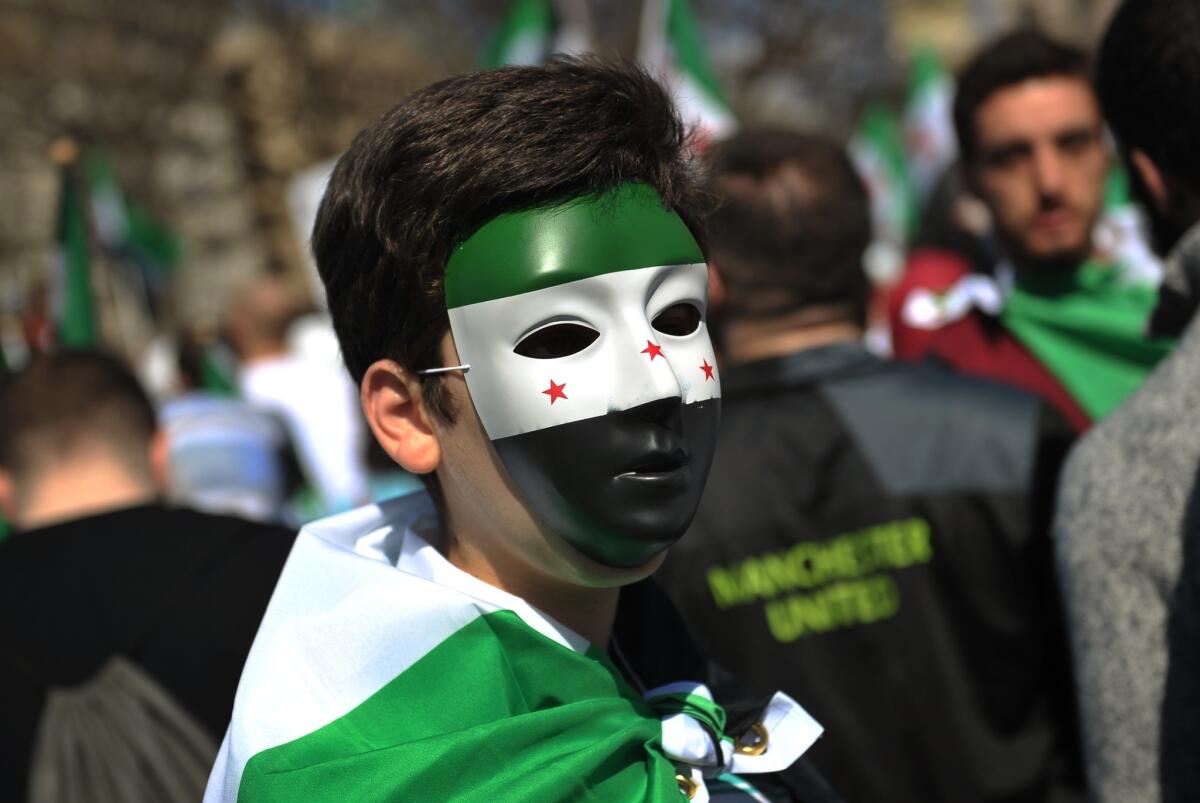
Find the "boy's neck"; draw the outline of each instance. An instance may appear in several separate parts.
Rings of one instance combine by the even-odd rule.
[[[518,597],[574,631],[602,650],[607,649],[615,618],[620,587],[591,587],[572,584],[538,571],[527,563],[507,560],[505,555],[486,554],[470,541],[451,537],[444,540],[441,549],[449,561],[458,568],[489,584]]]

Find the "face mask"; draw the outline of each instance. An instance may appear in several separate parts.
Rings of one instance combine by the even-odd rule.
[[[719,382],[705,320],[707,272],[699,247],[679,216],[664,207],[655,191],[645,184],[627,184],[603,195],[578,198],[554,207],[504,214],[490,221],[454,251],[446,269],[446,294],[451,330],[461,359],[472,367],[465,377],[475,408],[501,460],[528,506],[554,531],[586,556],[607,565],[626,567],[643,564],[678,538],[690,523],[700,499],[715,445],[720,403]]]

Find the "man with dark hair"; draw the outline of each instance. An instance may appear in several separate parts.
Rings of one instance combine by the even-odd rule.
[[[238,675],[293,537],[287,530],[162,506],[159,500],[165,477],[166,445],[150,402],[132,374],[115,358],[92,352],[65,352],[40,356],[0,388],[0,507],[18,531],[0,546],[0,745],[5,757],[0,790],[2,800],[94,799],[72,795],[106,789],[108,783],[155,800],[196,799],[232,708]]]
[[[1200,800],[1200,778],[1196,760],[1200,699],[1198,692],[1200,621],[1196,479],[1200,455],[1200,325],[1195,314],[1200,302],[1200,127],[1200,6],[1190,0],[1129,0],[1120,7],[1105,33],[1098,60],[1097,91],[1135,189],[1152,221],[1155,249],[1166,256],[1164,278],[1149,333],[1179,339],[1178,349],[1163,362],[1129,401],[1086,436],[1073,452],[1064,472],[1055,535],[1074,648],[1088,777],[1097,801]]]
[[[341,346],[375,438],[404,469],[424,475],[431,490],[319,522],[303,529],[243,675],[233,718],[206,800],[674,800],[749,786],[724,774],[783,771],[821,729],[785,694],[740,710],[717,701],[667,602],[646,579],[691,520],[712,458],[720,390],[704,318],[707,273],[697,235],[700,212],[680,122],[665,92],[637,68],[568,59],[447,79],[415,93],[362,131],[335,168],[317,218],[312,244]]]
[[[1147,340],[1142,331],[1154,301],[1154,290],[1134,268],[1099,250],[1092,238],[1103,207],[1109,164],[1100,109],[1088,81],[1086,55],[1032,30],[1017,30],[987,45],[961,72],[953,112],[966,185],[989,208],[1000,259],[990,276],[973,272],[965,257],[931,248],[915,251],[891,302],[894,353],[905,360],[931,356],[965,373],[995,379],[1040,395],[1080,432],[1115,408],[1136,387],[1168,349],[1170,340]]]
[[[871,234],[865,192],[841,148],[820,137],[782,131],[744,132],[715,147],[709,157],[713,189],[722,203],[710,220],[710,258],[728,293],[717,333],[724,359],[723,418],[716,458],[696,519],[659,574],[690,625],[700,631],[717,661],[763,690],[782,688],[815,713],[830,729],[811,753],[812,761],[850,801],[993,801],[1069,799],[1080,790],[1066,650],[1060,632],[1047,531],[1054,474],[1071,431],[1034,396],[932,367],[882,361],[862,347],[868,283],[861,264]]]

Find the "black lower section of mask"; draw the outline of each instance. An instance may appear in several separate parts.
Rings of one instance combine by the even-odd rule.
[[[640,565],[671,545],[687,529],[698,506],[713,455],[719,422],[720,399],[685,405],[677,398],[668,398],[610,414],[493,441],[496,450],[520,493],[532,509],[551,529],[588,557],[610,566],[630,567]]]

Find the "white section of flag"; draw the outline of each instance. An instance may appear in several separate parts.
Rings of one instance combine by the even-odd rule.
[[[244,767],[253,755],[306,735],[349,713],[454,633],[483,614],[503,609],[513,611],[528,625],[557,643],[579,652],[586,651],[589,642],[519,599],[455,568],[419,534],[436,527],[436,514],[427,494],[417,493],[315,522],[302,529],[285,566],[245,666],[234,705],[233,716],[206,791],[205,803],[235,803]]]
[[[688,127],[696,130],[701,147],[734,133],[737,126],[736,118],[723,99],[714,96],[693,73],[681,54],[670,27],[671,4],[682,0],[643,0],[638,41],[638,61],[670,91],[681,118]]]

